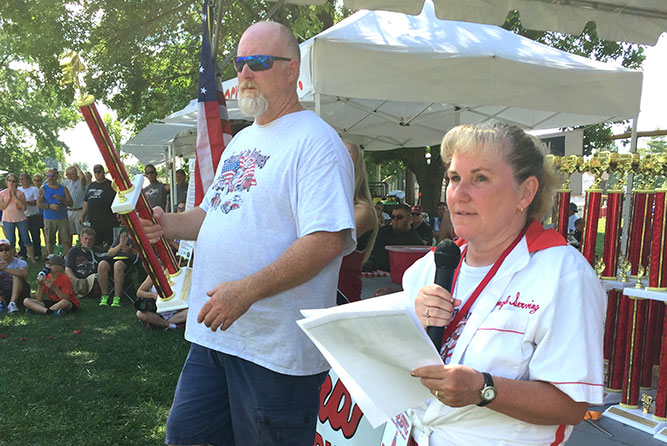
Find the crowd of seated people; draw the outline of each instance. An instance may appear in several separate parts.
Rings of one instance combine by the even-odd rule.
[[[66,180],[60,182],[57,168],[46,169],[46,184],[41,173],[6,174],[3,180],[5,188],[0,188],[0,213],[2,217],[2,237],[0,241],[0,313],[17,314],[22,306],[27,313],[61,316],[76,311],[84,299],[91,298],[99,301],[100,306],[120,307],[123,291],[133,302],[137,294],[148,293],[137,289],[146,276],[140,257],[127,232],[111,209],[116,193],[102,165],[95,165],[92,176],[75,164],[65,170]],[[177,190],[179,201],[174,211],[181,212],[185,211],[185,194],[188,184],[183,170],[179,168]],[[168,325],[156,323],[150,325],[170,328],[183,325],[179,318],[170,320],[175,315],[157,316]],[[36,276],[30,277],[29,262],[41,269]],[[179,244],[169,241],[176,252]]]

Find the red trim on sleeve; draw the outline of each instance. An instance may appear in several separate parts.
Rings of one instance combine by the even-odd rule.
[[[603,386],[603,384],[599,384],[584,382],[552,382],[550,381],[551,384],[557,384],[568,385],[572,384],[585,385],[601,387]]]
[[[557,446],[563,443],[565,433],[566,425],[562,424],[557,428],[555,435],[555,441],[551,443],[550,446]]]

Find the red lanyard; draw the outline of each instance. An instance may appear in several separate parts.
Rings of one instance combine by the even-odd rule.
[[[463,316],[468,313],[471,307],[499,269],[505,259],[516,246],[522,238],[526,232],[526,227],[521,232],[508,248],[503,252],[490,269],[463,306],[458,312],[454,318],[446,328],[443,334],[443,340],[442,345],[444,345],[452,334]],[[462,254],[458,265],[455,271],[452,283],[452,295],[456,283],[461,266],[467,252],[467,245]]]

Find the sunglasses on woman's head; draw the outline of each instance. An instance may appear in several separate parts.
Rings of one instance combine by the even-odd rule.
[[[237,72],[241,72],[246,63],[253,72],[262,71],[271,69],[275,60],[289,61],[292,59],[283,57],[267,55],[250,55],[252,56],[237,57],[234,62]]]

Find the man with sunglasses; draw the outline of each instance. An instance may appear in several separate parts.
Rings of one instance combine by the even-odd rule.
[[[154,165],[148,163],[145,167],[145,175],[150,184],[143,188],[144,193],[151,207],[159,206],[164,210],[168,210],[167,206],[169,194],[169,186],[159,181],[157,175],[157,171]]]
[[[111,181],[106,178],[104,168],[101,164],[96,164],[93,169],[94,175],[94,181],[90,183],[86,191],[81,218],[82,220],[87,217],[91,227],[96,232],[96,240],[99,245],[105,245],[106,248],[110,247],[114,239],[113,229],[117,226],[116,215],[112,212],[111,207],[116,194],[111,185]]]
[[[252,25],[241,38],[235,63],[238,72],[239,104],[243,112],[255,118],[255,123],[237,134],[223,153],[213,182],[200,206],[183,213],[165,213],[157,207],[153,213],[159,224],[142,221],[151,242],[161,233],[169,238],[197,240],[185,338],[193,343],[179,380],[166,429],[167,443],[177,445],[211,444],[286,445],[312,446],[319,407],[319,389],[330,367],[295,322],[302,317],[299,309],[331,307],[336,303],[336,282],[342,256],[355,248],[352,197],[354,182],[352,161],[337,133],[314,113],[301,107],[296,90],[300,61],[299,46],[290,29],[269,21]]]
[[[378,269],[384,271],[390,271],[390,265],[389,252],[384,248],[389,245],[424,245],[424,241],[420,237],[415,230],[411,228],[411,208],[407,205],[401,203],[392,210],[390,226],[380,227],[372,253],[368,260],[364,265],[364,271],[373,271]]]

